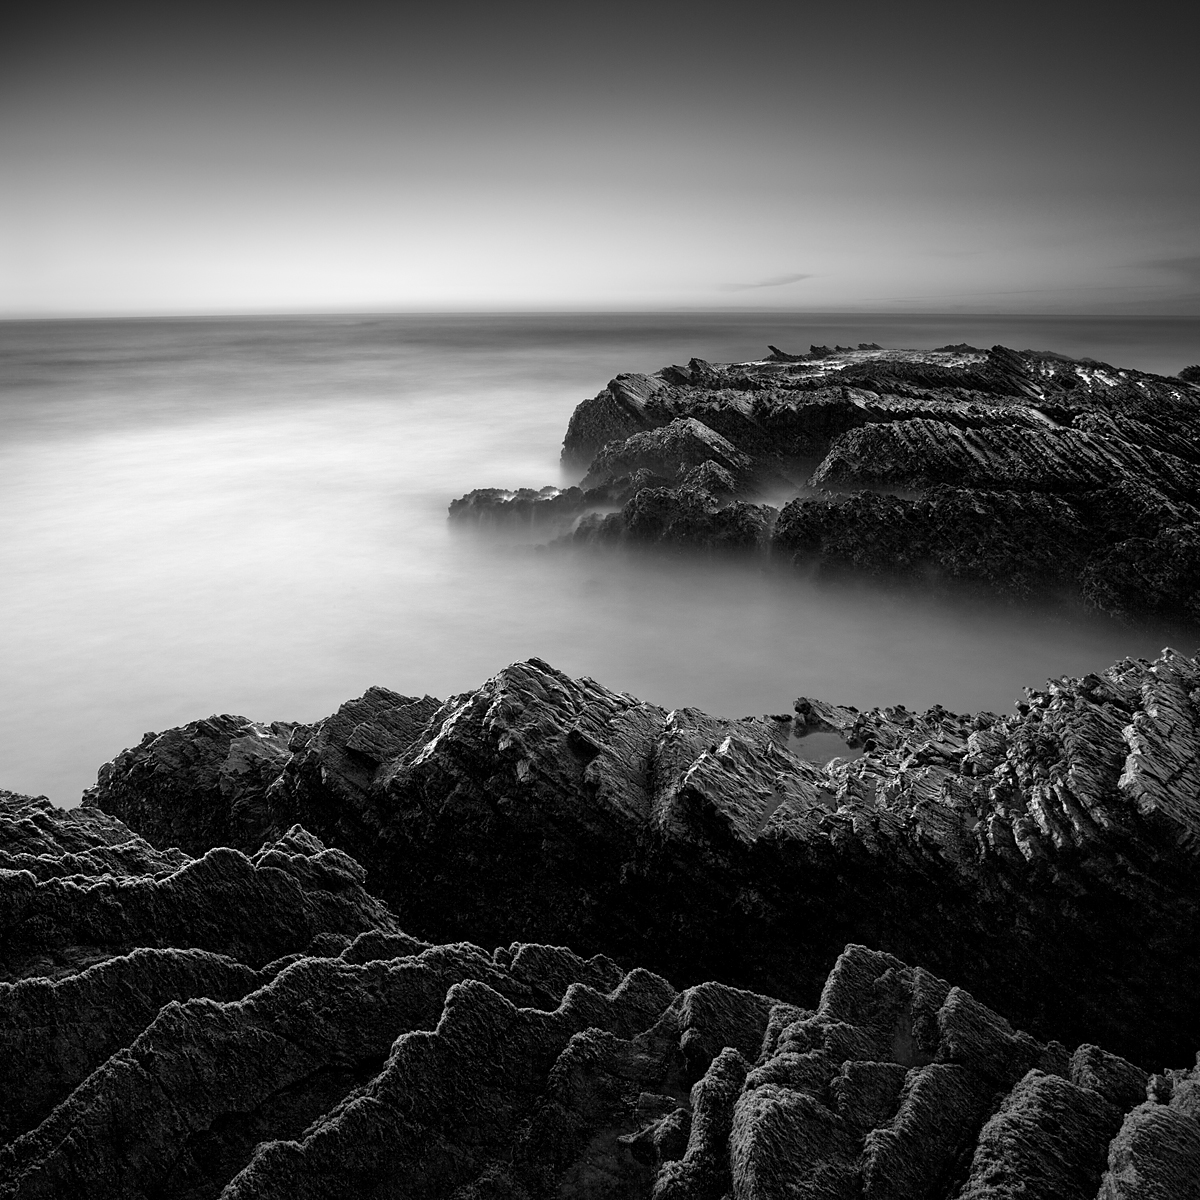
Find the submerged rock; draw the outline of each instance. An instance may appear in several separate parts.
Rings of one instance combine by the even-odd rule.
[[[935,351],[896,351],[862,343],[857,349],[817,347],[796,356],[772,347],[768,360],[717,366],[697,360],[648,375],[621,375],[573,414],[562,453],[565,467],[587,470],[583,489],[537,493],[472,493],[450,506],[453,517],[520,523],[580,542],[654,542],[714,550],[750,545],[804,565],[973,580],[999,592],[1071,592],[1091,606],[1127,617],[1156,614],[1200,620],[1200,390],[1185,370],[1172,379],[1044,352],[948,345]],[[763,510],[755,535],[727,536],[724,508],[747,503]],[[713,498],[706,523],[687,517],[657,519],[648,535],[644,510],[656,509],[691,510],[697,489]],[[796,498],[781,511],[761,500],[789,492]]]
[[[1200,927],[1200,662],[1168,650],[1157,661],[1125,660],[1099,675],[1054,680],[1008,715],[847,709],[802,697],[791,715],[725,721],[688,708],[670,712],[530,659],[446,703],[374,689],[320,723],[292,728],[287,757],[272,780],[249,775],[258,791],[230,791],[227,758],[244,745],[244,718],[221,718],[148,738],[103,768],[81,811],[128,817],[155,846],[203,851],[203,830],[218,827],[247,854],[299,823],[364,864],[367,884],[423,938],[557,942],[643,964],[681,985],[707,978],[812,1003],[826,964],[846,941],[865,942],[953,978],[1042,1038],[1098,1043],[1145,1066],[1190,1052],[1200,979],[1195,930]],[[836,732],[851,752],[822,764],[806,761],[797,733]],[[184,764],[179,748],[194,727],[199,761]]]
[[[350,886],[347,901],[374,926],[357,934],[325,928],[302,950],[259,966],[236,935],[215,949],[143,946],[60,978],[36,973],[0,985],[0,1041],[7,1070],[0,1105],[0,1196],[257,1200],[359,1195],[477,1200],[484,1197],[638,1200],[815,1196],[938,1198],[961,1194],[1189,1198],[1200,1188],[1200,1070],[1165,1069],[1152,1077],[1106,1050],[1036,1040],[943,979],[886,954],[852,944],[818,968],[824,981],[813,1007],[711,981],[679,990],[656,973],[552,946],[516,942],[488,951],[468,941],[433,946],[399,931],[394,915]],[[81,844],[137,844],[136,836],[99,811],[55,815],[39,803],[5,793],[6,830],[32,821],[45,859],[79,855]],[[273,869],[313,896],[321,873],[302,868],[331,853],[298,828],[270,852]],[[189,901],[196,912],[230,905],[222,879],[199,878]],[[158,915],[144,913],[129,924],[134,943],[163,941]],[[103,886],[111,877],[99,868],[73,876],[77,891]],[[242,901],[246,916],[270,923],[271,897]],[[128,886],[157,886],[160,878],[132,870],[121,877]],[[362,871],[342,854],[345,877],[359,879]],[[0,870],[5,897],[16,880]]]

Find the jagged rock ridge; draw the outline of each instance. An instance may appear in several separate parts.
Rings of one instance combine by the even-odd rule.
[[[407,930],[430,940],[550,941],[644,965],[681,986],[713,977],[763,993],[815,1001],[826,965],[847,941],[868,944],[951,977],[1043,1039],[1094,1040],[1144,1065],[1191,1053],[1200,991],[1200,802],[1200,662],[1168,650],[1157,661],[1124,660],[1099,675],[1054,680],[1008,715],[846,709],[802,697],[792,715],[725,721],[688,708],[670,712],[532,660],[510,666],[478,689],[442,703],[374,688],[315,726],[291,726],[285,753],[272,730],[237,717],[214,718],[146,739],[105,766],[84,805],[128,819],[151,844],[201,854],[212,845],[212,831],[249,854],[299,823],[365,865],[367,886],[397,911]],[[819,765],[804,760],[803,733],[835,729],[862,754]]]
[[[7,793],[0,797],[0,845],[41,862],[40,886],[51,886],[60,928],[91,910],[88,892],[115,882],[138,891],[189,878],[126,934],[155,946],[128,951],[98,928],[70,964],[26,964],[24,977],[0,984],[0,1032],[8,1063],[30,1065],[6,1074],[0,1153],[0,1197],[308,1198],[351,1195],[462,1200],[772,1199],[787,1196],[981,1200],[996,1196],[1182,1200],[1200,1189],[1200,1068],[1148,1072],[1088,1042],[1075,1049],[1037,1041],[941,978],[861,946],[848,946],[833,965],[813,1008],[712,982],[679,991],[658,975],[557,947],[518,943],[489,952],[469,943],[433,946],[401,933],[392,914],[360,891],[356,866],[299,828],[260,857],[255,872],[280,876],[312,902],[305,949],[259,965],[268,945],[247,943],[236,929],[223,949],[197,949],[185,923],[158,923],[171,906],[214,915],[230,905],[222,878],[197,872],[187,854],[159,855],[117,821],[92,810],[69,813]],[[0,868],[4,948],[34,942],[45,921],[7,900],[27,871]],[[123,866],[79,856],[129,846]],[[331,909],[326,890],[335,862],[343,905]]]
[[[450,505],[452,520],[525,526],[573,541],[765,550],[789,562],[975,581],[1009,593],[1055,592],[1076,595],[1104,612],[1200,619],[1200,387],[1187,372],[1168,378],[1049,353],[952,346],[922,353],[864,346],[791,355],[775,350],[769,360],[717,366],[698,360],[648,375],[620,374],[597,396],[577,406],[562,447],[564,465],[587,472],[579,487],[474,491]],[[782,508],[761,496],[794,495]]]

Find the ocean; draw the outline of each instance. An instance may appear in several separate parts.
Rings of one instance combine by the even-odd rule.
[[[735,313],[447,314],[0,322],[0,787],[75,805],[101,764],[151,731],[223,711],[260,719],[316,720],[371,685],[443,697],[475,687],[509,662],[531,656],[669,707],[692,706],[729,716],[788,711],[799,694],[852,704],[1002,710],[1049,677],[1101,669],[1120,656],[1152,656],[1166,643],[1191,652],[1196,632],[1167,624],[1137,628],[1061,606],[986,601],[965,592],[860,578],[820,579],[775,564],[627,551],[548,551],[447,526],[447,503],[474,487],[563,484],[557,454],[571,410],[615,374],[699,358],[728,362],[762,357],[768,342],[796,352],[814,344],[869,342],[927,348],[951,342],[1047,349],[1167,374],[1200,360],[1200,319]]]

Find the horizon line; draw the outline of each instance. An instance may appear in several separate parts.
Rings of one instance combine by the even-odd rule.
[[[345,307],[147,310],[20,313],[0,313],[0,324],[51,323],[62,321],[194,320],[417,316],[584,316],[623,315],[632,316],[704,314],[814,317],[818,316],[933,317],[964,319],[1003,319],[1054,318],[1072,320],[1157,320],[1200,321],[1200,311],[1168,311],[1162,312],[1046,309],[876,308],[865,305],[849,307],[800,307],[773,305],[735,305],[580,306],[511,305],[502,307],[468,306],[443,306]]]

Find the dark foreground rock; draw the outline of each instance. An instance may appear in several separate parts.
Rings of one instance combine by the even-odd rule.
[[[1007,715],[848,709],[802,698],[791,715],[725,721],[688,708],[669,712],[585,679],[571,679],[536,659],[507,668],[476,691],[441,702],[374,688],[314,726],[264,726],[224,716],[148,737],[103,768],[79,819],[97,819],[101,810],[128,821],[152,846],[205,854],[215,836],[251,856],[298,824],[364,864],[367,888],[391,905],[408,931],[431,941],[553,942],[643,965],[682,986],[711,978],[814,1005],[828,964],[848,941],[867,944],[950,977],[1042,1039],[1097,1042],[1146,1067],[1192,1054],[1200,1015],[1200,662],[1168,650],[1155,662],[1124,660],[1099,675],[1054,680]],[[804,733],[834,730],[858,753],[820,766],[805,759]]]
[[[1019,1031],[964,990],[891,956],[855,944],[818,968],[825,981],[810,1005],[708,981],[679,991],[658,974],[554,946],[518,942],[489,951],[467,941],[434,946],[401,932],[393,915],[361,891],[358,866],[299,827],[251,862],[230,848],[209,852],[244,862],[270,892],[232,894],[225,880],[182,852],[158,853],[113,818],[94,810],[58,813],[44,802],[3,794],[0,847],[34,865],[2,868],[0,1031],[5,1069],[0,1136],[0,1197],[181,1198],[439,1197],[448,1200],[721,1200],[996,1197],[1183,1200],[1200,1192],[1200,1068],[1147,1071],[1089,1042],[1072,1049]],[[125,906],[121,939],[87,920],[113,888],[165,890],[159,908]],[[24,951],[48,930],[69,928],[88,956],[37,963]],[[269,962],[279,894],[292,895],[295,949]],[[30,879],[55,899],[38,909],[25,903]],[[175,914],[187,911],[205,927],[206,948]],[[263,926],[259,942],[243,926]]]
[[[814,568],[844,569],[971,581],[1010,595],[1049,591],[1078,597],[1093,607],[1126,617],[1154,614],[1200,622],[1200,389],[1189,367],[1172,379],[1048,353],[954,346],[922,353],[862,345],[858,349],[815,347],[805,356],[774,350],[766,361],[716,366],[697,360],[648,375],[623,374],[575,410],[563,445],[564,466],[587,472],[580,488],[511,492],[483,488],[453,503],[450,517],[460,522],[535,528],[542,538],[762,551]],[[782,509],[761,499],[794,495]]]

